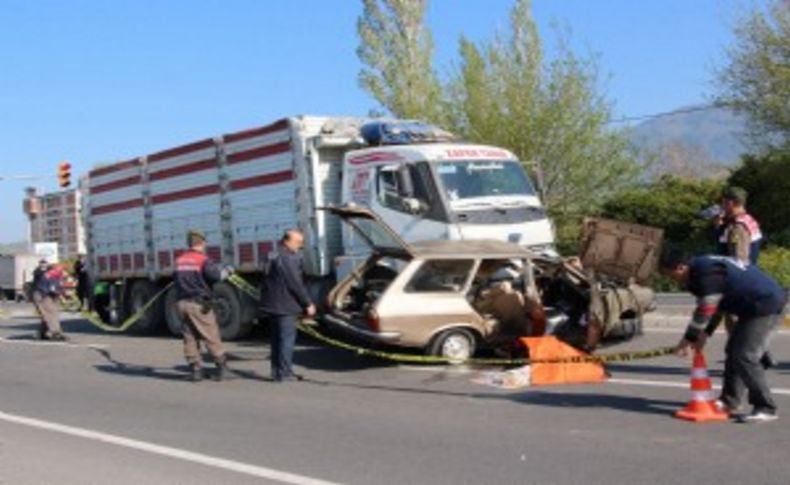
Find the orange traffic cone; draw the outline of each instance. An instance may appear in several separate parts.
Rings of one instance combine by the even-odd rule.
[[[707,371],[707,367],[704,355],[701,351],[695,350],[691,375],[691,386],[692,399],[686,407],[676,412],[675,417],[695,422],[727,421],[728,417],[728,413],[718,410],[711,395],[712,385]]]

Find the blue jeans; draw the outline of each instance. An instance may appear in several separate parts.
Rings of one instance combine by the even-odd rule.
[[[270,315],[268,319],[271,332],[271,376],[273,380],[279,381],[294,375],[292,369],[293,355],[296,337],[297,315]]]
[[[730,407],[738,407],[746,396],[748,390],[748,399],[756,411],[776,412],[776,406],[766,379],[763,366],[760,361],[766,350],[773,332],[778,328],[781,318],[779,314],[745,319],[741,319],[735,324],[725,348],[726,355],[723,386],[721,397],[722,401]]]

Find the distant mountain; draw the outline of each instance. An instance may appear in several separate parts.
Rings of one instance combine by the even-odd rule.
[[[665,115],[647,120],[631,128],[630,138],[638,146],[654,152],[661,152],[668,148],[682,148],[687,154],[692,154],[711,165],[721,167],[731,167],[739,161],[740,155],[747,152],[743,139],[746,129],[746,120],[744,116],[736,114],[727,109],[701,106],[692,106],[679,109],[677,113]]]
[[[27,253],[29,250],[28,243],[25,241],[18,241],[20,242],[0,243],[0,254],[12,254]]]

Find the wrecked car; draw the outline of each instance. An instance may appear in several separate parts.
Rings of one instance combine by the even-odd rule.
[[[641,316],[654,306],[654,293],[644,284],[655,267],[662,233],[655,229],[597,219],[586,220],[583,250],[579,257],[567,259],[538,255],[523,246],[494,240],[440,240],[406,243],[373,212],[366,208],[346,206],[324,208],[347,223],[358,238],[371,247],[369,256],[329,292],[327,311],[321,320],[330,327],[369,341],[423,350],[428,354],[459,360],[470,358],[481,348],[505,348],[519,337],[552,334],[574,346],[590,350],[602,342],[631,338],[641,333]]]

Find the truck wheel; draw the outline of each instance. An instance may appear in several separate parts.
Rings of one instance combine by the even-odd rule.
[[[182,333],[183,322],[179,314],[176,306],[177,300],[175,287],[171,287],[166,293],[164,301],[164,313],[168,329],[173,336],[180,337]]]
[[[472,357],[476,350],[476,339],[473,333],[469,330],[462,328],[454,328],[443,331],[435,337],[429,348],[429,354],[449,359],[451,364],[457,364]]]
[[[160,289],[153,283],[146,280],[138,280],[133,282],[130,288],[126,304],[126,315],[133,315],[151,300],[157,293]],[[132,326],[132,332],[139,334],[151,334],[161,329],[164,322],[163,308],[164,309],[163,299],[160,297]]]
[[[214,285],[213,289],[214,305],[214,309],[220,330],[221,336],[223,340],[233,340],[242,338],[249,334],[252,324],[250,312],[245,312],[242,307],[242,302],[236,290],[231,285],[221,282]]]

